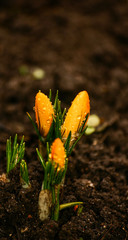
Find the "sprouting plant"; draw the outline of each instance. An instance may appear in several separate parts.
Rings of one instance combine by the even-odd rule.
[[[59,215],[59,211],[67,207],[82,204],[82,202],[78,202],[68,203],[60,205],[59,200],[60,190],[63,186],[65,175],[67,170],[68,158],[76,144],[80,139],[85,132],[86,128],[86,125],[90,111],[90,106],[88,93],[85,91],[80,92],[73,101],[71,106],[68,111],[68,112],[65,118],[66,109],[62,113],[61,107],[61,103],[58,98],[58,92],[57,92],[53,107],[50,101],[51,101],[51,92],[50,90],[49,99],[41,92],[37,93],[35,103],[35,112],[37,127],[32,120],[29,114],[29,117],[33,124],[38,134],[39,138],[42,143],[46,144],[47,150],[46,161],[43,156],[43,153],[37,149],[37,153],[41,163],[44,170],[44,178],[41,191],[39,195],[39,216],[42,221],[50,216],[53,220],[58,220]],[[47,107],[49,108],[47,112]]]
[[[20,174],[21,182],[23,187],[26,188],[30,187],[29,177],[28,174],[28,170],[27,165],[25,161],[26,160],[22,160],[20,164]]]
[[[16,134],[14,139],[13,146],[12,144],[11,135],[10,137],[7,141],[6,148],[7,166],[7,174],[13,169],[15,168],[18,163],[20,163],[20,179],[23,187],[25,188],[30,187],[30,185],[28,173],[27,165],[25,161],[26,160],[23,160],[24,155],[25,151],[25,147],[24,136],[23,136],[19,145],[17,142],[17,134]]]
[[[78,205],[77,215],[80,216],[81,215],[83,210],[83,206],[81,204],[79,207]]]
[[[24,136],[23,136],[19,145],[17,142],[17,135],[16,133],[14,140],[13,145],[12,147],[11,137],[7,140],[6,149],[7,165],[7,174],[22,160],[24,156],[25,148]]]
[[[37,153],[38,155],[44,170],[44,178],[42,186],[42,189],[39,196],[39,214],[40,218],[42,221],[49,217],[49,215],[52,219],[57,221],[59,217],[59,211],[67,207],[69,207],[73,206],[77,204],[82,204],[82,202],[69,203],[61,205],[59,204],[59,200],[60,190],[63,184],[63,180],[65,176],[67,168],[67,164],[68,160],[66,157],[65,149],[63,144],[59,137],[55,139],[51,147],[51,149],[50,150],[48,145],[47,148],[48,160],[45,162],[43,158],[37,148]]]
[[[39,139],[39,149],[40,150],[36,149],[38,157],[40,161],[43,168],[44,173],[44,177],[41,190],[39,196],[39,216],[41,220],[47,219],[49,217],[57,221],[59,217],[59,211],[65,208],[77,205],[83,204],[83,202],[75,202],[60,204],[59,202],[60,195],[60,191],[63,187],[66,173],[68,165],[68,159],[73,149],[82,136],[85,132],[90,111],[90,103],[88,93],[85,91],[80,92],[75,98],[72,103],[66,115],[66,109],[61,110],[61,103],[58,97],[58,91],[57,91],[54,103],[53,105],[51,101],[52,95],[51,89],[49,92],[49,97],[40,91],[37,94],[35,98],[35,112],[36,124],[32,119],[28,112],[28,116],[32,123],[38,135]],[[13,147],[11,141],[11,137],[7,141],[6,149],[7,161],[7,175],[16,165],[16,164],[20,162],[20,174],[22,185],[28,188],[30,185],[27,166],[25,160],[23,160],[25,149],[24,137],[23,136],[19,145],[17,142],[17,133],[14,139]]]
[[[44,178],[42,186],[42,190],[40,194],[39,200],[39,204],[40,218],[42,220],[46,219],[48,216],[44,213],[46,213],[46,205],[44,209],[42,205],[42,200],[44,201],[42,192],[45,192],[45,194],[49,195],[48,199],[49,199],[51,195],[51,203],[50,208],[48,207],[49,208],[48,215],[53,215],[51,216],[54,220],[58,220],[59,210],[59,196],[60,186],[65,175],[67,167],[67,161],[65,151],[63,144],[59,138],[57,138],[53,143],[51,147],[51,149],[50,150],[48,145],[47,148],[48,160],[45,162],[43,158],[41,156],[37,148],[37,152],[41,162],[44,169]],[[42,199],[41,197],[42,195]]]

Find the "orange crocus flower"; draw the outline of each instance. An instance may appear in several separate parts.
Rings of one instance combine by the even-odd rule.
[[[81,91],[75,98],[72,103],[72,104],[68,111],[64,122],[61,128],[62,139],[64,143],[65,142],[68,136],[70,131],[71,131],[71,140],[72,142],[77,138],[79,134],[79,130],[82,125],[82,124],[85,119],[87,114],[90,114],[90,103],[88,93],[85,91]],[[86,125],[87,121],[86,121],[85,125]],[[83,127],[85,128],[85,126]]]
[[[58,171],[62,169],[64,169],[65,165],[66,154],[65,151],[63,144],[60,138],[57,138],[57,140],[56,138],[52,144],[51,149],[51,154],[50,152],[49,157],[54,164],[55,162],[55,169],[58,165]]]
[[[36,122],[38,126],[38,128],[40,132],[43,137],[46,137],[50,129],[53,119],[54,112],[53,107],[48,97],[40,91],[36,94],[35,101],[35,112]]]

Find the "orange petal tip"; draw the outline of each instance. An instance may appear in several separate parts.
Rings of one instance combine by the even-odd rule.
[[[48,97],[40,91],[36,94],[35,101],[35,112],[36,122],[38,126],[38,128],[40,132],[43,137],[46,137],[50,129],[53,119],[54,112],[53,107]]]

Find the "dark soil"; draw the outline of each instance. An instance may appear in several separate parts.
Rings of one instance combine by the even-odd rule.
[[[11,172],[9,177],[11,181],[8,183],[0,182],[0,240],[27,240],[31,239],[38,240],[44,239],[69,240],[124,240],[128,239],[128,2],[124,0],[120,1],[114,0],[101,1],[103,0],[70,1],[50,0],[44,1],[16,0],[1,0],[0,5],[0,155],[0,174],[6,172],[6,158],[5,154],[6,140],[11,134],[12,138],[17,132],[20,141],[22,135],[25,135],[26,146],[25,159],[28,164],[29,176],[31,184],[31,189],[25,190],[21,187],[19,176],[19,168]],[[107,126],[104,130],[82,138],[73,152],[69,160],[69,164],[61,203],[76,201],[83,201],[84,205],[81,213],[71,208],[62,211],[58,222],[50,220],[41,223],[38,216],[38,198],[43,178],[42,167],[38,161],[35,149],[38,145],[38,138],[26,114],[27,110],[34,117],[33,107],[35,95],[39,89],[47,95],[50,88],[52,89],[54,98],[57,88],[59,92],[59,96],[63,107],[69,107],[71,102],[78,92],[85,89],[89,92],[91,107],[91,113],[96,113]],[[42,68],[45,72],[45,77],[41,80],[35,80],[30,73],[37,68]],[[28,68],[28,73],[21,74],[21,68],[25,64]]]

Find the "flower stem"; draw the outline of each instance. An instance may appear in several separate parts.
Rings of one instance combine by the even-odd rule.
[[[56,185],[58,186],[53,187],[52,192],[53,205],[52,218],[54,221],[58,221],[59,215],[59,208],[60,210],[59,201],[59,197],[60,189],[60,185]]]

